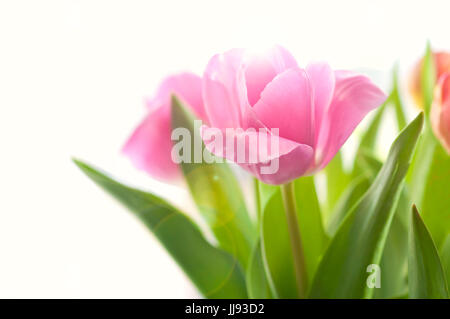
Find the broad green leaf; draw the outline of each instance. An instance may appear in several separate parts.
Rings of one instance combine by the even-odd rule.
[[[411,165],[411,169],[408,174],[406,179],[410,188],[411,198],[414,200],[414,204],[421,209],[426,185],[430,171],[436,147],[437,147],[437,141],[433,133],[429,122],[426,120],[424,127],[424,131],[418,142],[418,146],[413,158]]]
[[[406,189],[403,189],[396,209],[383,252],[380,265],[382,270],[381,277],[381,285],[380,289],[375,289],[374,298],[391,298],[398,295],[404,295],[407,290],[406,272],[407,272],[408,217],[409,213],[409,199],[406,193]],[[358,154],[357,160],[365,174],[359,178],[354,180],[352,185],[348,189],[337,206],[338,209],[334,213],[328,229],[330,235],[334,235],[347,213],[351,211],[350,208],[360,199],[370,186],[381,168],[383,164],[378,160],[367,150],[364,150]]]
[[[433,98],[433,94],[436,80],[436,70],[433,53],[432,52],[430,43],[427,43],[426,51],[423,60],[421,78],[421,88],[423,96],[423,100],[425,113],[427,117],[430,111],[431,106]]]
[[[262,216],[261,229],[261,241],[263,261],[272,295],[276,298],[298,298],[295,273],[290,241],[288,231],[288,227],[281,194],[280,187],[265,184],[260,181],[260,192]]]
[[[366,270],[369,265],[380,263],[385,242],[401,191],[404,178],[408,169],[410,159],[423,124],[423,114],[419,114],[399,135],[391,147],[386,161],[369,189],[344,220],[328,247],[316,273],[311,290],[310,296],[314,298],[371,298],[374,289],[368,289],[366,282],[368,274]]]
[[[246,278],[248,296],[252,299],[271,299],[272,295],[268,280],[265,271],[264,264],[262,256],[262,252],[261,245],[260,241],[258,240],[253,250],[251,258],[248,266]]]
[[[450,234],[449,234],[443,244],[441,250],[441,258],[442,264],[447,282],[447,287],[450,287]]]
[[[336,205],[329,222],[327,226],[327,234],[332,238],[345,218],[352,208],[365,193],[370,185],[370,181],[365,177],[361,176],[358,178],[354,179],[351,183],[347,188]]]
[[[439,143],[434,149],[432,160],[429,169],[428,174],[426,179],[421,181],[424,185],[422,202],[419,207],[422,213],[422,217],[430,232],[437,246],[440,247],[446,238],[450,233],[450,157]]]
[[[380,264],[381,274],[381,285],[380,289],[375,289],[374,294],[374,298],[393,298],[407,294],[408,289],[407,276],[408,250],[408,231],[409,223],[407,220],[410,211],[409,200],[405,189],[403,189],[389,231]]]
[[[332,211],[340,197],[344,191],[347,187],[350,181],[350,176],[345,172],[342,161],[342,156],[340,151],[335,156],[326,167],[324,170],[326,178],[327,191],[327,195],[323,215],[325,220],[327,221]]]
[[[78,160],[74,160],[75,164],[95,183],[122,203],[142,221],[156,237],[180,266],[204,296],[210,298],[247,298],[244,274],[237,260],[231,255],[207,242],[198,228],[188,217],[157,196],[121,184],[90,166]]]
[[[316,192],[313,175],[298,178],[294,182],[294,188],[296,204],[297,214],[304,253],[306,261],[306,268],[309,282],[312,282],[316,270],[328,242],[328,239],[324,231],[321,215],[320,207]]]
[[[190,141],[188,141],[190,148],[189,160],[180,164],[180,165],[192,195],[196,204],[209,225],[222,248],[237,257],[245,269],[257,234],[256,228],[251,221],[238,182],[226,163],[218,163],[214,162],[209,164],[197,158],[195,153],[200,152],[214,158],[204,147],[199,134],[200,127],[196,127],[194,122],[195,118],[177,98],[173,96],[172,103],[172,129],[183,128],[189,130]],[[182,143],[187,141],[178,141]]]
[[[449,297],[446,280],[437,249],[432,239],[415,206],[413,206],[409,243],[409,258],[408,265],[409,275],[408,279],[409,285],[409,298],[415,299],[420,298],[440,299]]]

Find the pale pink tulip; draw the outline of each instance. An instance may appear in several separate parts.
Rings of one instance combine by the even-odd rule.
[[[173,143],[171,139],[171,94],[175,94],[188,105],[197,116],[202,119],[206,119],[203,105],[201,91],[201,77],[190,73],[182,73],[168,77],[163,80],[156,93],[152,98],[147,99],[146,103],[148,108],[148,113],[142,122],[135,130],[124,146],[123,151],[137,168],[145,171],[153,177],[165,181],[170,181],[177,178],[181,172],[177,164],[172,161],[171,154]]]
[[[304,69],[300,68],[291,54],[283,48],[278,46],[260,56],[251,55],[239,48],[214,56],[207,66],[203,79],[203,97],[206,111],[211,128],[218,128],[222,130],[225,137],[235,140],[237,144],[244,143],[247,153],[256,153],[260,155],[257,162],[238,162],[234,150],[228,149],[223,141],[218,144],[216,139],[206,139],[208,128],[203,128],[201,133],[206,146],[213,154],[235,162],[264,182],[271,184],[283,184],[304,175],[309,175],[323,168],[331,160],[367,113],[382,104],[386,97],[384,93],[365,76],[347,71],[333,71],[327,63],[311,63]],[[279,150],[275,153],[270,150],[262,150],[254,143],[245,142],[253,135],[267,135],[271,141],[273,130],[279,128]],[[280,167],[276,173],[262,174],[260,168],[277,159]],[[264,130],[256,132],[226,132],[226,128],[260,129]]]
[[[435,89],[433,102],[431,109],[431,121],[433,130],[436,136],[440,141],[442,145],[447,151],[450,155],[450,72],[442,75],[441,76]]]

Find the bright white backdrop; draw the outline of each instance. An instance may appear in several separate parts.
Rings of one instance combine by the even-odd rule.
[[[136,171],[119,153],[122,143],[144,114],[143,97],[151,93],[161,77],[175,71],[191,70],[201,73],[209,57],[232,47],[261,48],[277,43],[288,47],[303,65],[310,60],[326,59],[336,68],[379,70],[385,76],[395,61],[400,60],[404,72],[423,51],[426,39],[430,39],[435,47],[450,50],[450,2],[446,1],[266,1],[72,1],[66,0],[44,1],[0,0],[0,297],[138,297],[176,298],[197,296],[196,291],[170,258],[141,224],[82,175],[70,161],[71,155],[83,158],[113,173],[126,181],[153,191],[183,206],[190,207],[188,195],[182,188],[159,183]],[[385,82],[382,75],[376,81]]]

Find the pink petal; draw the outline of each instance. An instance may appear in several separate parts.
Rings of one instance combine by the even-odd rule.
[[[260,99],[260,95],[266,86],[274,77],[290,68],[296,67],[297,63],[291,54],[286,50],[280,46],[275,46],[263,54],[248,56],[245,70],[246,86],[247,90],[248,102],[253,106]]]
[[[179,167],[172,161],[171,155],[171,151],[173,143],[171,139],[170,112],[170,108],[167,106],[154,110],[148,114],[140,125],[136,129],[123,147],[122,152],[130,158],[132,162],[137,168],[145,171],[153,177],[165,181],[174,179],[180,175]]]
[[[259,100],[261,92],[263,91],[265,87],[276,75],[275,70],[269,60],[263,57],[258,56],[252,59],[248,64],[245,70],[246,84],[248,100],[252,106]]]
[[[216,127],[237,127],[241,125],[242,119],[242,104],[246,103],[245,80],[244,76],[238,73],[243,73],[242,66],[243,50],[239,49],[234,49],[221,54],[215,55],[209,62],[204,73],[203,80],[203,98],[206,111],[210,124]]]
[[[297,62],[291,53],[287,50],[281,46],[277,45],[270,49],[266,54],[267,57],[278,75],[288,69],[297,67],[298,66]]]
[[[281,137],[303,144],[314,146],[313,99],[311,83],[306,72],[299,68],[294,68],[286,71],[274,78],[274,80],[268,84],[262,93],[260,99],[253,108],[259,120],[270,128],[278,128]]]
[[[272,135],[268,131],[262,130],[220,130],[203,126],[200,133],[207,149],[216,156],[224,158],[236,163],[265,183],[272,184],[282,184],[295,179],[303,175],[309,168],[313,159],[313,150],[310,146],[292,141]],[[270,172],[266,171],[269,167],[278,168]],[[238,154],[239,149],[244,150],[244,154]],[[278,165],[274,164],[278,161]]]
[[[199,118],[205,121],[207,120],[202,98],[202,79],[197,75],[188,72],[184,72],[170,76],[164,79],[160,85],[155,96],[151,98],[147,99],[147,104],[150,111],[151,111],[164,105],[170,105],[171,94],[175,94],[185,102]]]
[[[313,170],[318,170],[326,166],[338,151],[364,117],[373,109],[381,105],[386,98],[385,94],[365,76],[356,74],[348,71],[336,71],[335,74],[336,81],[333,99],[328,111],[324,115],[320,129],[318,143],[316,149],[316,166]]]
[[[319,130],[323,119],[323,115],[327,112],[333,97],[335,84],[335,77],[334,72],[328,64],[324,62],[320,62],[316,63],[311,63],[307,66],[306,70],[311,80],[314,91],[315,126],[316,130],[315,143],[317,143]]]

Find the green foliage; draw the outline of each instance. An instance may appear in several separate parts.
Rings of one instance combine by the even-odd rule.
[[[195,127],[194,122],[195,118],[177,97],[172,98],[172,129],[185,128],[190,132],[191,154],[190,161],[181,163],[180,165],[194,200],[209,225],[222,248],[237,257],[245,269],[256,237],[256,228],[251,222],[239,184],[226,163],[214,163],[209,164],[204,161],[195,160],[195,148],[199,147],[203,154],[208,152],[202,143],[199,134],[199,128]]]
[[[272,299],[272,294],[266,274],[262,254],[261,244],[259,240],[258,240],[253,250],[252,255],[250,259],[246,277],[247,281],[247,289],[249,298],[256,299]]]
[[[327,184],[323,201],[319,202],[313,176],[301,177],[293,182],[294,203],[305,260],[309,297],[317,298],[449,298],[450,272],[450,158],[434,136],[429,121],[429,114],[435,82],[435,64],[429,44],[424,59],[421,77],[425,111],[408,125],[399,88],[397,67],[393,69],[392,88],[386,101],[375,112],[357,147],[353,168],[349,173],[343,168],[342,153],[338,153],[324,170]],[[239,183],[226,163],[208,163],[196,161],[193,150],[199,147],[204,155],[214,158],[204,147],[194,123],[195,118],[177,97],[172,97],[172,128],[185,128],[191,137],[191,161],[180,164],[185,179],[195,202],[217,240],[218,248],[207,241],[197,226],[188,217],[161,198],[121,184],[83,162],[74,161],[85,174],[129,209],[148,227],[206,298],[298,298],[295,269],[284,205],[280,186],[267,185],[254,179],[257,224],[251,221]],[[382,163],[374,154],[383,120],[389,107],[394,111],[399,135],[391,146],[387,159]],[[369,288],[367,267],[373,264],[379,265],[381,270],[381,288]],[[414,208],[411,216],[412,203],[417,206],[422,215]],[[425,118],[424,132],[419,138]]]
[[[409,260],[408,264],[409,274],[409,298],[424,298],[441,299],[449,297],[447,285],[444,273],[437,249],[432,239],[415,206],[414,205],[412,216],[409,244]]]
[[[341,225],[332,239],[316,273],[310,295],[314,298],[368,298],[373,294],[373,289],[367,289],[366,282],[367,275],[366,268],[372,264],[379,264],[388,232],[396,207],[405,175],[409,166],[409,162],[423,124],[423,115],[421,114],[404,129],[394,142],[391,148],[387,159],[372,185],[358,203],[353,208]]]
[[[75,160],[75,164],[92,180],[124,205],[140,219],[156,237],[206,298],[247,298],[244,274],[239,264],[235,258],[221,249],[215,247],[206,241],[198,227],[185,215],[162,199],[152,194],[128,187],[116,181],[83,162]]]

